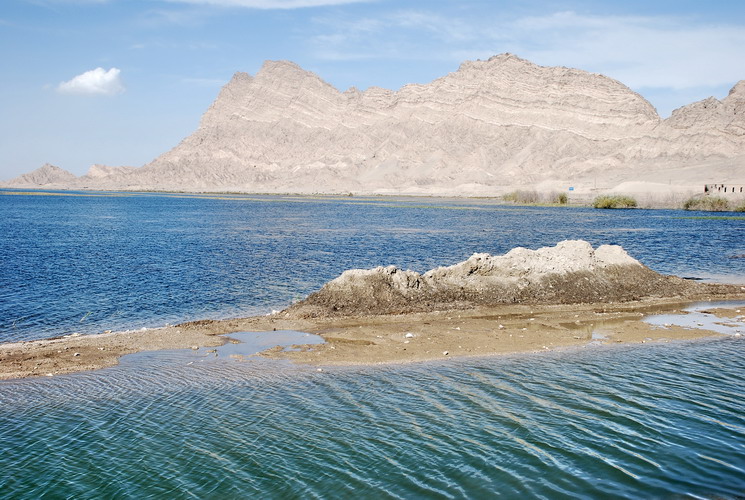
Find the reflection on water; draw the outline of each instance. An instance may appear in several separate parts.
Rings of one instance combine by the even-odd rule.
[[[327,368],[323,371],[252,357],[241,363],[220,355],[217,362],[191,363],[198,354],[189,351],[136,355],[120,366],[92,373],[0,383],[0,439],[4,451],[0,458],[0,496],[34,498],[51,491],[55,496],[81,498],[158,496],[184,498],[266,497],[445,498],[607,498],[735,497],[745,489],[745,405],[740,382],[745,359],[745,340],[729,338],[691,343],[633,346],[437,362],[407,366]]]
[[[229,334],[227,343],[221,346],[207,349],[195,350],[194,354],[199,356],[201,362],[211,359],[226,358],[242,361],[249,357],[276,346],[282,347],[286,350],[297,350],[300,346],[321,344],[325,342],[323,338],[313,334],[291,330],[278,330],[265,332],[238,332]]]
[[[721,302],[711,301],[693,304],[683,310],[683,314],[665,314],[649,316],[644,321],[653,325],[664,328],[674,325],[692,329],[704,329],[727,335],[745,335],[745,303],[731,302]],[[735,311],[735,316],[730,318],[724,318],[716,314],[712,309],[725,308]]]

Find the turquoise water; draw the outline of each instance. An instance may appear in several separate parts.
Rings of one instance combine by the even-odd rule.
[[[194,353],[142,354],[127,358],[122,366],[98,372],[34,381],[0,383],[0,497],[9,498],[699,498],[737,498],[745,489],[745,407],[742,387],[745,341],[730,338],[716,341],[613,348],[591,347],[577,352],[551,353],[390,367],[314,369],[262,362],[208,361]]]
[[[745,340],[730,336],[716,340],[618,347],[590,346],[577,350],[384,367],[312,368],[201,350],[144,353],[125,357],[120,366],[95,372],[40,379],[0,382],[0,498],[737,498],[745,495],[745,402],[742,386]],[[347,268],[392,264],[419,270],[459,261],[476,251],[502,253],[517,245],[535,248],[569,238],[624,245],[633,256],[660,272],[737,282],[745,273],[745,220],[683,219],[686,213],[674,211],[597,211],[581,209],[505,208],[478,201],[321,199],[266,197],[207,198],[145,195],[118,197],[0,195],[0,340],[18,340],[54,334],[135,328],[191,319],[268,312],[304,295]]]

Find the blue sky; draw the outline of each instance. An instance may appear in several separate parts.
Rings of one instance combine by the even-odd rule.
[[[602,73],[621,81],[650,100],[664,118],[677,107],[711,96],[723,98],[736,82],[745,78],[745,2],[728,0],[597,1],[375,0],[5,0],[0,5],[0,179],[8,179],[49,162],[81,175],[93,164],[141,166],[169,149],[197,127],[201,115],[236,70],[255,74],[265,59],[290,59],[338,88],[379,86],[396,89],[407,83],[425,83],[457,69],[461,61],[510,52],[542,65],[561,65]]]

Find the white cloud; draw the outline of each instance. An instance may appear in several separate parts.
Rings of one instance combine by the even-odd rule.
[[[106,95],[114,95],[124,92],[125,88],[120,79],[120,70],[117,68],[112,68],[107,71],[99,67],[76,76],[69,81],[60,83],[57,88],[58,92],[66,94],[83,94]]]
[[[226,7],[239,7],[259,9],[292,9],[313,7],[332,6],[356,3],[366,3],[375,0],[165,0],[172,3],[185,3],[199,5],[210,5]]]

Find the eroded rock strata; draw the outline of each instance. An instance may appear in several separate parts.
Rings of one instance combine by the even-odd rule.
[[[745,182],[745,81],[740,81],[722,101],[712,98],[677,109],[669,119],[662,120],[649,102],[618,81],[601,75],[563,67],[543,67],[510,54],[503,54],[484,61],[466,61],[456,71],[426,84],[410,84],[396,91],[373,87],[363,91],[352,88],[342,93],[316,75],[286,61],[267,61],[257,74],[236,73],[203,116],[198,129],[172,149],[141,168],[104,169],[95,165],[89,173],[77,179],[22,177],[5,184],[17,187],[57,187],[307,193],[333,193],[488,194],[507,186],[577,186],[578,190],[593,186],[610,187],[630,180],[700,187],[707,182]]]

